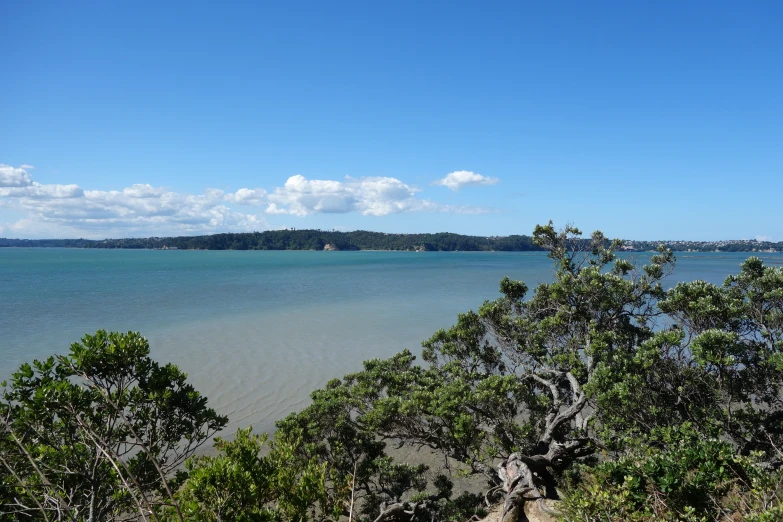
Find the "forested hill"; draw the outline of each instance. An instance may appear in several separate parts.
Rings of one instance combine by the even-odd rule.
[[[313,230],[280,230],[248,233],[226,233],[203,236],[161,237],[95,240],[77,239],[27,240],[0,238],[0,247],[67,247],[76,248],[193,249],[226,250],[380,250],[425,251],[523,251],[540,250],[529,236],[515,235],[503,237],[489,237],[469,236],[450,233],[422,234],[392,234],[364,231],[344,232]]]
[[[94,240],[80,239],[50,239],[36,240],[0,238],[0,247],[54,247],[89,248],[173,249],[246,250],[374,250],[424,251],[534,251],[542,249],[533,244],[531,237],[524,235],[499,236],[488,237],[463,235],[451,233],[421,234],[393,234],[364,231],[343,232],[314,230],[296,230],[292,229],[249,233],[228,233],[200,236],[160,237]],[[783,252],[783,242],[762,242],[754,240],[714,241],[709,242],[689,241],[650,241],[624,240],[620,250],[629,251],[643,251],[654,250],[661,242],[674,251],[732,252]]]

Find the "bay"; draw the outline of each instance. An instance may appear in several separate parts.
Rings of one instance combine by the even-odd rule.
[[[184,251],[47,249],[0,248],[0,380],[5,379],[23,362],[67,351],[69,344],[99,329],[140,332],[150,340],[153,357],[162,362],[173,362],[189,374],[190,381],[209,398],[211,405],[230,418],[229,432],[250,425],[263,432],[273,429],[274,421],[307,404],[309,394],[329,380],[360,369],[363,360],[389,356],[406,347],[418,354],[421,342],[439,329],[452,325],[458,313],[477,308],[484,300],[498,297],[498,281],[504,276],[524,280],[530,287],[553,280],[552,264],[544,253],[445,252]],[[699,278],[720,284],[729,273],[736,273],[748,253],[679,253],[676,271],[666,284]],[[783,264],[783,254],[758,254],[769,264]],[[648,253],[627,254],[640,261],[650,258]]]

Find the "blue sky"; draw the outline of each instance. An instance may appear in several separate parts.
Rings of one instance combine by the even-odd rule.
[[[393,232],[454,232],[484,235],[529,234],[537,222],[574,223],[586,230],[602,229],[612,237],[647,239],[716,239],[764,237],[783,241],[783,2],[728,2],[196,2],[1,2],[0,8],[0,237],[107,237],[193,234],[285,228],[360,229]]]

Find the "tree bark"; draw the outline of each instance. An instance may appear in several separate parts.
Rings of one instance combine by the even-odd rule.
[[[515,452],[498,466],[498,474],[503,483],[502,488],[506,493],[504,505],[501,517],[501,522],[512,522],[540,520],[553,520],[552,516],[559,514],[544,503],[546,498],[554,499],[558,497],[554,487],[554,481],[545,464],[546,456],[525,457]],[[531,519],[525,511],[525,503],[535,503],[538,515]],[[544,496],[540,491],[542,487],[548,492]]]

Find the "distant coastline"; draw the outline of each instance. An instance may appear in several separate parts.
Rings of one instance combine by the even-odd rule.
[[[12,239],[0,238],[0,248],[19,247],[186,250],[311,250],[344,251],[370,250],[379,251],[542,251],[533,242],[531,236],[521,235],[499,236],[472,236],[449,233],[421,234],[396,234],[364,231],[342,232],[334,231],[290,229],[247,233],[226,233],[198,236],[133,238],[95,240],[81,239]],[[662,243],[675,252],[783,252],[783,242],[774,242],[750,240],[700,241],[670,241],[622,240],[621,250],[632,252],[653,251]]]

